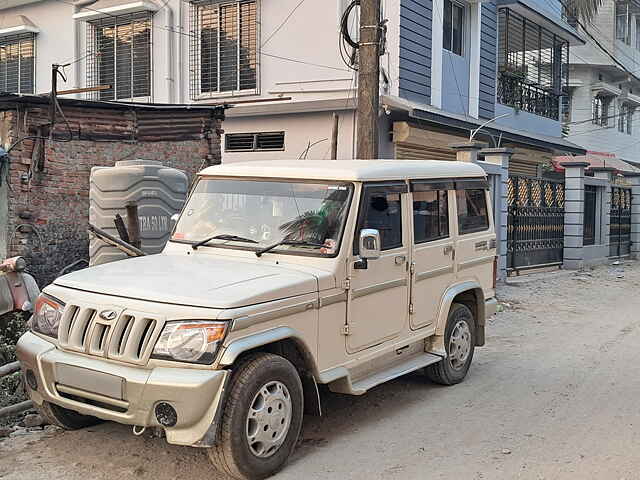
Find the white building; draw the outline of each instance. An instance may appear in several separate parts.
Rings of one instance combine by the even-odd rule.
[[[592,24],[586,25],[587,45],[571,49],[569,94],[570,114],[566,116],[568,140],[582,146],[587,150],[612,154],[626,161],[640,162],[640,75],[640,4],[632,1],[605,0]],[[596,44],[596,40],[610,55]]]
[[[0,6],[0,90],[23,93],[47,93],[51,87],[51,64],[65,65],[66,81],[60,80],[58,90],[100,86],[103,90],[82,95],[97,99],[181,103],[233,103],[224,127],[223,161],[257,158],[328,158],[333,112],[340,114],[338,158],[352,158],[355,154],[355,116],[356,74],[340,58],[340,21],[349,0],[113,0],[6,0]],[[454,155],[448,144],[468,138],[470,130],[501,114],[509,114],[483,129],[478,138],[517,148],[513,163],[517,171],[535,174],[539,165],[558,153],[582,153],[582,149],[561,138],[559,93],[562,87],[569,46],[582,43],[575,31],[550,9],[536,0],[516,0],[479,2],[468,0],[382,0],[387,32],[385,53],[382,58],[382,113],[380,119],[380,157],[453,159]],[[505,44],[509,32],[499,33],[499,23],[505,18],[523,22],[529,29],[554,40],[531,46],[546,56],[534,68],[551,73],[541,82],[526,81],[527,91],[535,91],[545,104],[514,98],[511,77],[506,88],[504,67],[511,65],[509,57],[525,51],[525,46],[514,48]],[[514,67],[532,70],[529,59]],[[557,8],[559,0],[544,0]]]

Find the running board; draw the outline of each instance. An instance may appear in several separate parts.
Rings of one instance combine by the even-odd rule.
[[[443,357],[429,353],[421,353],[391,367],[385,370],[377,372],[369,376],[352,383],[350,377],[343,377],[329,384],[330,390],[334,392],[355,395],[361,395],[367,392],[371,388],[419,369],[441,361]]]

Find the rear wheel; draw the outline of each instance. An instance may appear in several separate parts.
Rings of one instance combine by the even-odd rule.
[[[67,430],[75,430],[95,425],[101,422],[101,420],[92,416],[83,415],[79,413],[48,402],[43,402],[42,406],[36,406],[36,408],[43,417],[51,424]]]
[[[209,450],[209,456],[215,466],[234,478],[245,479],[261,479],[271,476],[281,469],[295,447],[301,428],[303,417],[303,391],[300,378],[294,366],[285,358],[269,353],[258,353],[245,358],[235,369],[223,414],[220,438],[218,444]]]
[[[426,368],[426,374],[431,381],[444,385],[453,385],[461,382],[466,376],[473,358],[475,342],[475,323],[473,314],[467,306],[462,304],[453,304],[449,313],[445,330],[445,346],[448,357],[441,361]]]

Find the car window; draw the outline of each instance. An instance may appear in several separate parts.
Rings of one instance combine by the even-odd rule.
[[[377,191],[368,193],[365,197],[366,207],[365,217],[362,224],[362,228],[376,229],[380,232],[381,242],[381,250],[388,250],[402,246],[402,224],[401,193],[386,193]]]
[[[447,190],[433,190],[431,191],[417,191],[413,193],[414,242],[417,244],[448,237],[449,235],[449,220]]]
[[[489,228],[489,222],[485,190],[479,189],[469,189],[465,190],[456,190],[457,209],[459,230],[460,235],[486,230]]]

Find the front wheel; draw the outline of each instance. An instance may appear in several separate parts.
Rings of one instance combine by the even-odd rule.
[[[268,477],[279,471],[284,465],[294,448],[300,432],[303,418],[303,391],[300,378],[294,366],[284,358],[270,353],[258,353],[244,358],[234,371],[227,400],[224,408],[219,443],[208,451],[214,466],[231,476],[240,479],[260,479]]]
[[[473,358],[475,342],[475,323],[473,314],[467,306],[462,304],[453,304],[449,313],[445,330],[445,345],[447,357],[441,361],[426,368],[426,374],[431,381],[444,385],[453,385],[461,382],[466,376]]]

